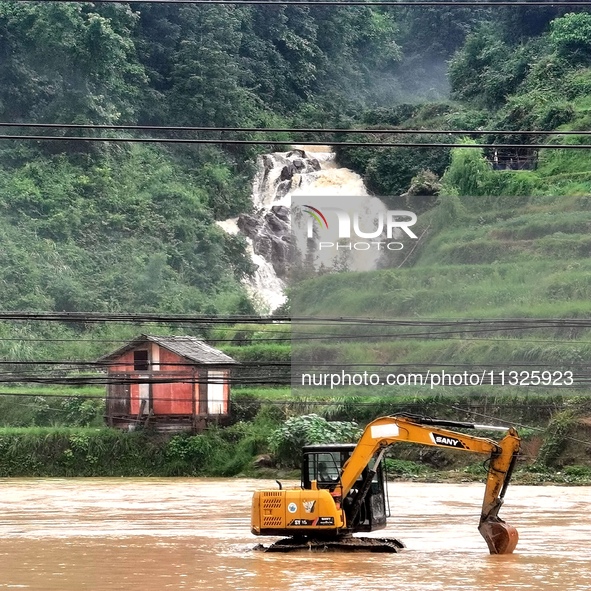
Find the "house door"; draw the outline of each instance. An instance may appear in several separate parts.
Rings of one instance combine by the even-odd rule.
[[[207,401],[207,414],[224,414],[224,392],[225,372],[221,371],[209,371],[208,374]]]
[[[150,413],[150,383],[139,383],[139,404],[140,414],[146,415]],[[138,376],[140,379],[144,378],[148,379],[150,376]]]

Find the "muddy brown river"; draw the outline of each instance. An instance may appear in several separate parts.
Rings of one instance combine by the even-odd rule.
[[[259,590],[320,591],[335,590],[442,591],[559,590],[572,591],[591,589],[591,488],[510,486],[501,515],[521,532],[515,555],[491,556],[476,529],[483,486],[476,484],[459,485],[404,483],[390,483],[391,516],[387,530],[375,534],[400,538],[408,548],[398,555],[326,553],[266,554],[250,550],[260,540],[249,533],[250,496],[255,488],[276,487],[274,482],[232,479],[0,479],[0,589],[26,589],[38,591],[72,591]]]

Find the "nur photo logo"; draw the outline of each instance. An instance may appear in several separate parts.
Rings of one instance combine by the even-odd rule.
[[[317,221],[320,226],[324,226],[328,230],[328,223],[323,213],[318,209],[309,205],[304,205],[303,208],[305,213],[309,214],[311,217],[308,224],[308,238],[313,237],[310,236],[311,230],[313,234],[313,226],[312,222],[313,220]]]
[[[418,238],[411,228],[417,221],[417,217],[414,212],[403,210],[391,210],[371,212],[356,210],[347,210],[331,206],[320,209],[311,205],[306,204],[301,206],[302,211],[309,216],[307,222],[307,239],[318,239],[318,250],[334,249],[339,250],[403,250],[404,244],[399,240],[405,237],[415,240]]]

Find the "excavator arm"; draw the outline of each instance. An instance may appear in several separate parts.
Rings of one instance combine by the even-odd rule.
[[[489,458],[489,465],[479,527],[479,531],[487,543],[491,554],[502,554],[511,553],[516,546],[518,539],[517,530],[503,521],[498,516],[520,447],[520,439],[513,427],[509,429],[464,423],[401,416],[379,418],[368,424],[349,460],[344,464],[341,472],[339,496],[345,498],[374,456],[378,454],[373,467],[373,471],[381,460],[387,447],[393,443],[403,441],[444,448],[487,454]],[[482,428],[507,431],[505,436],[499,443],[491,439],[473,436],[447,429],[445,425],[463,428]]]

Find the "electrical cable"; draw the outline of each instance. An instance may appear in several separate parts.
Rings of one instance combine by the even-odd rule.
[[[591,130],[484,130],[480,129],[466,130],[448,130],[402,129],[392,128],[384,129],[324,128],[273,128],[251,127],[218,127],[196,126],[128,125],[102,124],[84,124],[0,122],[0,127],[19,128],[77,129],[84,130],[127,130],[148,131],[205,132],[278,133],[301,133],[364,134],[441,135],[591,135]]]
[[[92,323],[96,322],[131,323],[153,323],[174,324],[179,323],[211,325],[226,324],[281,324],[292,323],[300,323],[307,326],[316,325],[324,326],[365,325],[417,327],[451,327],[464,326],[477,327],[496,326],[503,327],[507,330],[513,330],[517,327],[536,328],[591,328],[591,318],[534,318],[517,317],[513,318],[482,318],[478,319],[457,317],[441,318],[386,318],[347,316],[294,316],[236,315],[162,314],[144,313],[28,311],[0,311],[0,321],[32,321]]]
[[[314,384],[302,387],[302,376],[298,374],[263,372],[259,372],[252,376],[245,375],[233,376],[215,381],[208,377],[180,375],[176,376],[156,376],[152,377],[128,376],[124,374],[83,376],[78,375],[14,374],[5,373],[0,375],[0,383],[9,384],[20,383],[58,385],[118,385],[141,384],[171,384],[182,383],[193,384],[228,383],[232,385],[290,385],[295,388],[314,388]],[[495,371],[491,377],[487,371],[483,372],[484,381],[469,384],[461,380],[461,384],[450,381],[441,385],[457,388],[493,386],[493,385],[531,388],[530,378],[527,379],[527,383],[509,383],[512,378],[509,371],[502,377]],[[577,388],[591,383],[591,372],[577,372],[569,370],[569,382],[565,383],[567,377],[564,372],[548,370],[549,373],[561,373],[562,379],[553,378],[546,385],[540,380],[538,386],[557,388]],[[410,385],[405,381],[401,383],[388,383],[387,379],[392,373],[375,371],[372,375],[378,378],[377,383],[372,385],[373,388],[392,388]],[[435,372],[415,371],[410,386],[432,388],[429,384],[429,379]],[[363,384],[347,384],[342,388],[351,388],[358,387]],[[329,381],[324,384],[324,392],[329,391]],[[330,388],[331,393],[336,389]],[[519,375],[515,379],[519,382]],[[464,377],[459,372],[460,378]]]
[[[536,339],[508,337],[504,339],[497,337],[474,337],[448,336],[444,333],[412,333],[406,334],[400,334],[380,335],[380,338],[413,339],[422,339],[427,334],[431,340],[466,341],[519,344],[524,343],[544,343],[548,344],[589,345],[591,341],[587,341],[571,339]],[[129,343],[131,339],[109,339],[75,338],[67,339],[16,337],[0,337],[0,342],[26,342],[50,344],[57,343],[115,343],[124,344]],[[288,344],[291,342],[306,341],[310,338],[301,336],[295,337],[262,338],[230,339],[219,339],[211,337],[195,337],[204,339],[209,343],[230,343],[237,347],[248,346],[254,346],[264,343]],[[314,336],[311,340],[340,340],[340,336],[335,335],[321,336],[311,334]],[[364,340],[376,335],[357,335]],[[472,330],[461,334],[472,334]]]
[[[536,339],[508,337],[503,339],[498,337],[474,337],[448,336],[444,333],[397,333],[399,334],[378,335],[382,338],[411,339],[421,339],[427,334],[431,340],[466,341],[479,341],[497,343],[509,343],[513,344],[528,343],[564,344],[572,345],[591,344],[591,341],[587,341],[571,339]],[[28,342],[49,344],[56,343],[115,343],[124,344],[129,343],[131,339],[56,338],[0,337],[0,342]],[[222,339],[211,337],[195,337],[204,339],[209,343],[230,343],[237,347],[248,346],[255,346],[262,343],[278,343],[282,344],[301,341],[307,341],[309,337],[303,337],[301,332],[298,337],[258,338],[258,337],[242,339],[238,338]],[[329,340],[340,340],[341,336],[335,335],[320,336],[310,333],[312,340],[324,339]],[[359,338],[366,339],[376,335],[358,335]],[[259,331],[254,330],[247,332],[258,333]],[[472,330],[462,334],[472,334]],[[261,333],[274,332],[261,330]]]
[[[466,409],[462,409],[454,405],[447,405],[443,403],[435,401],[435,405],[436,404],[449,408],[453,409],[460,412],[470,413],[476,416],[479,416],[491,420],[495,420],[503,423],[507,423],[518,427],[523,428],[529,429],[541,432],[545,431],[545,428],[536,427],[529,425],[512,421],[507,421],[503,419],[489,415],[481,413],[471,411]],[[584,444],[586,447],[589,443],[588,439],[587,441],[578,439],[571,436],[565,435],[564,438],[573,442]]]
[[[356,368],[426,368],[440,367],[445,368],[456,367],[474,370],[482,368],[523,368],[548,367],[548,362],[544,361],[536,362],[507,363],[503,362],[493,363],[467,363],[411,362],[394,363],[380,362],[371,363],[363,362],[349,362],[343,363],[323,362],[319,360],[293,360],[289,361],[243,361],[231,366],[236,369],[247,368],[310,368],[309,371],[317,371],[321,368],[347,368],[354,372]],[[102,369],[106,369],[114,367],[134,367],[134,362],[111,361],[59,360],[0,360],[0,366],[56,366],[61,369],[66,369],[67,366]],[[180,368],[187,367],[195,367],[196,362],[165,362],[161,363],[151,362],[151,366]],[[591,361],[576,363],[562,363],[561,367],[591,367]],[[142,370],[132,370],[136,373],[141,373]],[[160,369],[157,371],[173,371]],[[0,377],[2,372],[0,368]]]
[[[300,142],[293,140],[288,141],[280,140],[255,140],[176,138],[132,137],[127,138],[117,137],[88,137],[66,136],[20,135],[0,135],[0,140],[8,140],[86,142],[139,143],[157,143],[209,145],[283,145],[292,146]],[[458,148],[481,149],[489,148],[528,149],[584,149],[591,148],[591,144],[494,144],[476,143],[468,144],[429,142],[422,143],[414,142],[351,142],[331,141],[330,146],[361,148],[359,147],[384,148]],[[305,141],[306,145],[317,146],[325,146],[327,142]]]
[[[497,6],[548,6],[557,8],[563,6],[587,7],[591,5],[590,1],[580,0],[557,2],[538,0],[527,1],[521,0],[493,0],[489,1],[475,0],[465,0],[456,2],[445,0],[440,2],[431,0],[403,0],[399,1],[385,0],[373,0],[368,1],[358,0],[230,0],[95,0],[95,3],[109,4],[113,3],[134,5],[139,4],[165,4],[214,5],[228,5],[296,6],[323,7],[331,6],[356,6],[369,7],[373,6],[428,7],[437,7],[441,6],[452,7],[481,7],[485,8]],[[87,3],[87,0],[38,0],[38,3]],[[12,0],[18,3],[28,2],[31,0]]]

